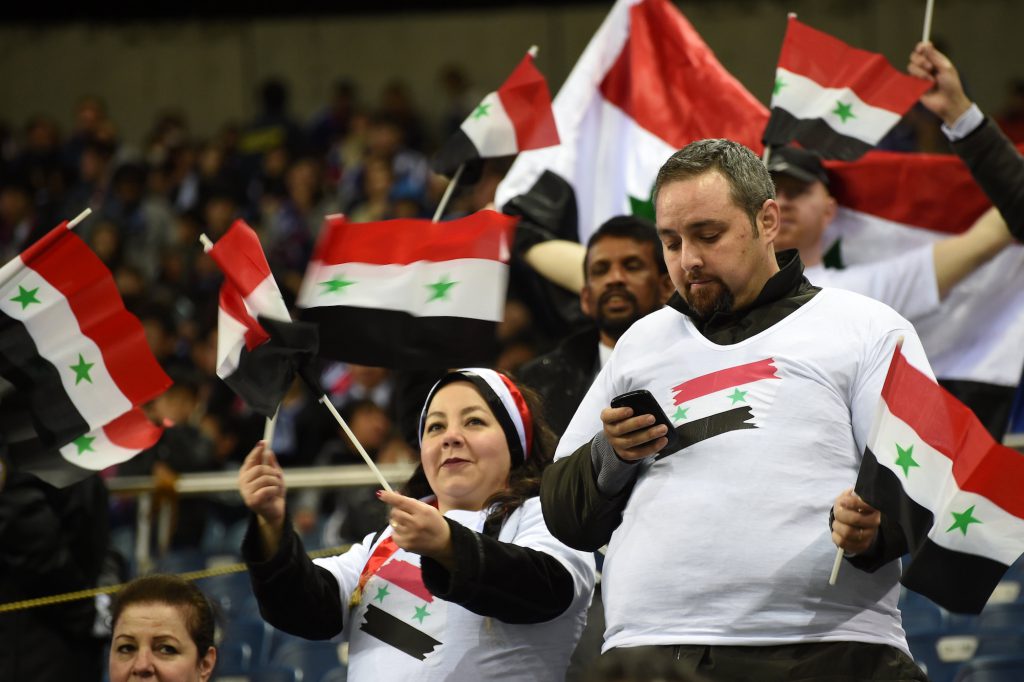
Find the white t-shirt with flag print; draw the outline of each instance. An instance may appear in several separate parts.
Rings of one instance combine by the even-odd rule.
[[[572,575],[576,595],[570,607],[559,616],[545,623],[516,625],[481,616],[431,595],[422,582],[418,555],[398,548],[365,584],[358,604],[347,613],[343,638],[349,642],[348,679],[353,682],[391,680],[483,680],[562,681],[571,655],[582,631],[594,586],[594,565],[592,555],[571,550],[551,536],[543,520],[538,497],[529,499],[505,521],[498,540],[544,552],[556,558]],[[344,554],[313,561],[330,571],[338,581],[343,603],[348,604],[362,571],[374,549],[391,535],[390,527],[375,540],[371,534]],[[455,511],[446,512],[445,517],[480,533],[488,512]]]
[[[886,373],[898,337],[904,337],[903,351],[913,365],[932,376],[921,345],[910,323],[883,304],[851,292],[826,288],[796,311],[763,332],[733,345],[716,345],[700,334],[686,316],[668,307],[637,321],[617,344],[559,443],[556,459],[570,455],[602,428],[599,415],[615,395],[642,388],[650,390],[677,427],[684,426],[695,443],[670,456],[645,460],[619,526],[610,540],[602,576],[606,621],[605,648],[648,645],[771,645],[818,641],[852,641],[887,644],[908,651],[897,607],[900,566],[896,561],[870,574],[845,565],[834,588],[827,583],[835,552],[827,522],[834,499],[855,482]]]

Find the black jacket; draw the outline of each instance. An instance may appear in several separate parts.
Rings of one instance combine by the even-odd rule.
[[[952,143],[952,148],[968,166],[975,180],[1000,212],[1017,241],[1024,241],[1024,158],[991,119],[986,118],[981,125],[964,138]]]
[[[559,460],[547,468],[542,479],[541,500],[545,520],[552,534],[567,545],[581,551],[594,551],[608,542],[621,521],[639,468],[618,459],[612,450],[612,467],[604,467],[609,458],[603,451],[610,448],[601,433],[570,456]],[[706,319],[700,319],[676,292],[667,304],[690,319],[699,331],[712,342],[722,345],[738,343],[759,333],[779,322],[812,298],[820,289],[811,285],[803,276],[803,267],[794,249],[776,254],[781,270],[770,278],[754,302],[743,310],[714,314]],[[862,569],[873,571],[906,552],[902,534],[884,518],[873,550],[851,559],[851,563]],[[616,470],[611,485],[605,483],[612,479],[602,467]]]
[[[557,436],[561,437],[594,379],[598,369],[599,332],[595,326],[589,326],[566,337],[556,349],[525,364],[517,373],[518,378],[526,385],[538,392],[542,396],[544,413],[549,424]]]

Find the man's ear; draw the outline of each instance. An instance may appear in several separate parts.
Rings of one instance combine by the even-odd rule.
[[[781,217],[778,203],[773,199],[766,199],[760,211],[757,219],[759,231],[763,239],[769,242],[773,242],[777,236],[781,225]]]
[[[593,318],[595,307],[592,293],[588,285],[585,283],[580,292],[580,307],[583,313],[589,318]]]

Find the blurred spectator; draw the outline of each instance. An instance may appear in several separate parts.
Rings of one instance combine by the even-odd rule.
[[[240,137],[239,148],[245,163],[244,173],[249,177],[254,177],[264,156],[272,150],[282,149],[288,154],[293,154],[299,150],[301,139],[301,132],[299,126],[291,117],[289,110],[289,94],[288,87],[282,79],[276,77],[265,80],[259,88],[258,97],[259,111],[252,121],[246,126]]]
[[[350,132],[352,119],[357,105],[357,98],[356,87],[350,80],[342,78],[336,81],[332,89],[330,103],[311,120],[308,131],[309,151],[322,156],[326,155],[330,149],[348,136]]]
[[[32,197],[32,187],[25,177],[6,178],[0,185],[0,261],[5,263],[16,255],[42,234],[45,228],[38,223]]]
[[[1024,143],[1024,78],[1015,78],[1008,83],[1006,100],[1001,110],[995,117],[996,122],[1006,135],[1016,144]]]
[[[416,151],[425,152],[430,141],[427,138],[422,118],[412,98],[407,85],[402,80],[394,80],[387,84],[381,92],[380,101],[380,112],[389,117],[397,123],[402,133],[402,139],[405,146]]]

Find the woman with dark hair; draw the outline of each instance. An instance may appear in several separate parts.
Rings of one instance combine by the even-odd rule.
[[[109,662],[110,682],[126,682],[138,678],[151,678],[166,682],[205,682],[211,678],[218,653],[214,645],[215,626],[213,609],[203,592],[192,583],[173,575],[151,575],[132,580],[115,595],[112,610],[112,638]]]
[[[474,368],[449,372],[430,390],[419,421],[421,463],[401,494],[380,491],[379,498],[391,506],[390,525],[339,556],[309,561],[289,522],[282,471],[262,442],[249,454],[240,472],[240,488],[246,504],[254,514],[243,548],[263,616],[279,629],[310,639],[328,639],[342,633],[349,642],[349,679],[483,680],[561,680],[582,629],[594,582],[593,556],[567,548],[550,535],[541,514],[538,496],[541,473],[551,459],[555,437],[541,421],[534,394],[493,370]]]

